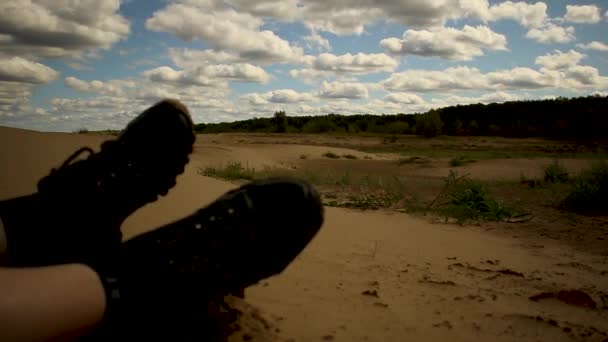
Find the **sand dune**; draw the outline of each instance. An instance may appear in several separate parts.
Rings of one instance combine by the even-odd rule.
[[[465,227],[427,223],[424,219],[386,212],[362,212],[328,207],[326,224],[310,245],[284,273],[246,289],[247,302],[260,309],[283,340],[302,341],[604,341],[608,333],[608,257],[583,253],[549,240],[509,237],[484,231],[483,227]],[[317,155],[327,149],[317,146],[290,146],[234,144],[228,145],[198,142],[189,166],[169,195],[141,209],[125,222],[124,231],[127,238],[189,214],[236,185],[198,175],[197,167],[235,160],[246,160],[256,166],[289,164],[294,157],[303,154]],[[78,147],[89,144],[96,149],[104,137],[88,135],[44,133],[0,128],[0,199],[34,191],[37,179],[59,164]],[[554,299],[531,301],[529,297],[540,293],[574,289],[586,292],[597,305],[594,309]],[[270,335],[254,334],[252,340],[264,340]]]

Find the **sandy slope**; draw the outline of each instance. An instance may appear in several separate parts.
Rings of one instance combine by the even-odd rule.
[[[284,273],[246,290],[248,301],[262,310],[264,316],[279,328],[283,340],[304,341],[477,341],[603,341],[608,335],[608,261],[605,257],[588,255],[542,240],[525,240],[494,235],[479,228],[432,224],[406,215],[381,212],[359,212],[328,207],[326,224],[313,242]],[[303,146],[246,146],[199,143],[186,173],[179,178],[177,187],[166,197],[143,208],[127,220],[123,229],[128,237],[189,214],[235,185],[197,175],[197,167],[244,157],[259,166],[289,163],[289,157],[307,153],[318,154],[323,148]],[[50,166],[57,166],[78,147],[85,145],[98,146],[103,138],[94,136],[42,133],[0,128],[0,199],[34,191],[36,180],[48,172]],[[566,304],[554,298],[533,302],[527,298],[540,292],[579,289],[591,295],[599,308],[592,309]],[[254,335],[254,340],[263,340],[264,334]]]

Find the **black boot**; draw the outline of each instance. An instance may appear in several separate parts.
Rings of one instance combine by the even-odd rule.
[[[149,108],[128,124],[118,138],[104,142],[97,153],[87,147],[81,148],[66,160],[63,165],[39,181],[37,193],[0,202],[0,218],[4,225],[7,241],[8,266],[38,266],[74,262],[89,264],[97,262],[120,246],[122,235],[119,227],[127,217],[139,208],[157,199],[158,195],[165,195],[175,184],[176,177],[183,172],[194,143],[193,125],[187,108],[176,100],[164,100]],[[89,153],[85,160],[75,160],[83,153]]]
[[[207,340],[209,331],[201,328],[205,326],[207,306],[213,299],[243,289],[264,279],[282,272],[310,242],[322,226],[324,213],[319,194],[309,183],[295,179],[275,178],[250,183],[227,193],[206,207],[183,219],[143,234],[123,243],[116,282],[110,285],[120,296],[108,302],[108,321],[104,328],[106,333],[117,333],[116,339],[127,333],[131,338],[142,339],[146,336],[158,340]]]

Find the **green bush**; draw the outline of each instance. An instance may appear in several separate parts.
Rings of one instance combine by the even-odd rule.
[[[543,168],[544,174],[544,181],[550,183],[555,183],[559,182],[563,183],[567,182],[569,178],[568,171],[561,165],[556,158],[552,163],[547,166]]]
[[[199,168],[199,174],[209,177],[220,178],[230,180],[238,180],[242,179],[249,180],[253,180],[255,177],[255,168],[244,167],[240,161],[234,161],[229,163],[222,167],[213,167],[209,166],[204,168]]]
[[[332,152],[329,151],[322,155],[325,157],[333,159],[339,159],[340,157],[340,156]]]
[[[567,210],[584,214],[608,214],[608,163],[605,161],[601,161],[592,165],[591,169],[582,172],[574,179],[572,189],[561,204],[563,208]]]
[[[499,202],[492,197],[483,184],[464,177],[458,177],[456,173],[451,171],[449,175],[445,180],[445,185],[444,192],[439,196],[436,209],[437,212],[447,217],[454,217],[460,225],[470,220],[480,220],[501,221],[513,217],[513,213]]]
[[[397,161],[398,165],[411,164],[426,164],[430,163],[430,160],[422,157],[414,156],[410,156],[412,157],[403,157],[401,158]]]
[[[468,157],[462,156],[458,156],[460,157],[456,157],[450,160],[450,166],[455,167],[457,167],[462,166],[466,164],[475,162],[475,160],[467,158]]]

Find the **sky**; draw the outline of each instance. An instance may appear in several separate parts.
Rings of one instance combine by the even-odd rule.
[[[415,113],[449,105],[595,95],[608,96],[608,1],[551,0],[547,1],[429,0],[80,0],[1,0],[0,5],[0,125],[46,131],[60,131],[120,129],[140,112],[163,98],[177,98],[187,105],[195,122],[213,123],[271,116],[282,109],[287,115]]]

